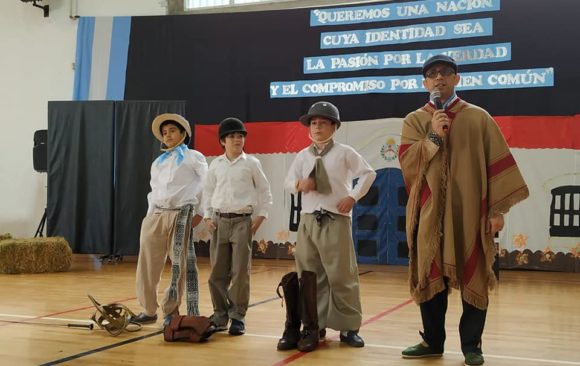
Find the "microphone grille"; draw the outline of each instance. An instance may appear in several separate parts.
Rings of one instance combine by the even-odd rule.
[[[433,89],[430,94],[430,96],[432,100],[437,98],[441,98],[441,92],[437,89]]]

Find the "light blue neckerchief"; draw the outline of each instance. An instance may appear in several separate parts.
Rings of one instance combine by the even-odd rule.
[[[182,143],[170,151],[168,151],[159,156],[157,160],[157,165],[161,164],[173,154],[177,154],[176,160],[176,164],[179,166],[183,161],[185,156],[185,151],[189,148],[184,144]]]

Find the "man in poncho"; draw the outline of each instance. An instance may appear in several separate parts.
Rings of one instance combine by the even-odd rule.
[[[461,346],[466,365],[480,365],[484,363],[481,346],[481,341],[488,303],[488,291],[496,282],[492,267],[496,252],[493,237],[504,225],[503,213],[530,194],[499,127],[486,111],[457,97],[454,89],[460,79],[456,62],[446,55],[435,55],[423,64],[424,87],[431,93],[431,101],[405,118],[403,127],[399,156],[405,184],[409,193],[406,229],[410,256],[409,277],[411,294],[420,307],[424,331],[422,342],[403,351],[402,358],[440,357],[443,353],[446,333],[444,327],[449,288],[453,287],[461,291],[463,310],[459,327]]]

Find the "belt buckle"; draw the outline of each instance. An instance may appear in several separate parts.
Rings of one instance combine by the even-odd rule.
[[[322,225],[323,218],[325,217],[325,216],[329,218],[329,220],[334,220],[334,215],[329,211],[324,209],[320,209],[313,212],[315,215],[316,222],[317,222],[319,226]]]
[[[323,218],[326,214],[326,210],[322,209],[314,211],[315,215],[315,217],[316,221],[319,226],[322,224],[322,220]]]

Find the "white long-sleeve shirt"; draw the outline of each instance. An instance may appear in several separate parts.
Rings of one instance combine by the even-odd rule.
[[[183,147],[183,148],[178,147],[183,153],[182,158],[179,158],[179,153],[175,150],[170,153],[168,157],[160,156],[152,163],[151,170],[151,180],[150,182],[152,190],[148,195],[148,200],[149,206],[147,215],[152,214],[156,208],[165,208],[173,209],[178,208],[186,204],[192,204],[195,208],[195,212],[201,215],[201,195],[206,178],[208,169],[206,158],[200,152]]]
[[[205,213],[204,218],[211,218],[214,212],[229,213],[253,213],[257,216],[268,217],[268,211],[272,204],[272,197],[269,183],[258,159],[242,152],[242,154],[231,162],[225,154],[218,157],[211,162],[208,173],[208,177],[203,192]]]
[[[331,150],[321,158],[327,172],[332,190],[331,194],[321,194],[316,191],[302,192],[302,213],[310,213],[322,209],[338,214],[337,203],[348,195],[357,201],[367,193],[375,179],[376,173],[360,154],[350,146],[335,142]],[[308,178],[314,168],[316,157],[306,148],[298,153],[290,168],[285,181],[285,187],[288,192],[297,193],[296,184],[298,180]],[[352,179],[359,177],[358,183],[352,188]],[[351,212],[343,215],[350,216]]]

